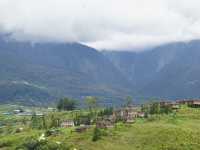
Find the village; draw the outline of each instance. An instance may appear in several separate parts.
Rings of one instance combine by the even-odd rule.
[[[189,107],[195,108],[199,108],[200,106],[200,100],[179,100],[175,101],[167,101],[155,102],[151,104],[147,104],[147,106],[148,108],[149,106],[149,110],[145,110],[143,109],[144,105],[141,105],[140,107],[132,105],[112,110],[112,114],[106,115],[101,116],[96,118],[96,127],[99,128],[113,128],[115,124],[116,123],[120,121],[128,124],[134,123],[137,118],[144,118],[149,116],[147,115],[151,115],[151,111],[150,109],[154,109],[152,106],[156,104],[158,104],[160,108],[164,108],[162,109],[168,108],[168,110],[169,112],[176,111],[182,106],[180,105],[186,105]],[[70,127],[74,127],[75,125],[73,120],[67,120],[61,123],[61,127],[66,127],[66,128]],[[90,126],[87,124],[82,124],[78,129],[77,131],[81,130],[81,127],[83,130],[88,128]],[[153,115],[154,113],[154,112],[152,113]]]
[[[74,111],[70,111],[71,115],[71,117],[67,117],[68,119],[67,120],[64,114],[61,118],[57,118],[57,124],[53,127],[70,128],[74,128],[75,126],[75,131],[79,132],[83,132],[90,128],[94,126],[97,128],[104,129],[109,128],[113,128],[117,122],[122,122],[126,124],[131,124],[135,122],[137,118],[147,118],[151,115],[160,113],[164,113],[168,114],[169,113],[178,111],[182,105],[186,105],[189,107],[195,108],[199,108],[200,106],[200,100],[198,99],[194,99],[190,100],[184,100],[170,101],[164,100],[157,102],[150,103],[139,105],[140,106],[136,105],[129,104],[125,106],[117,108],[109,108],[94,110],[90,110],[87,115],[80,115],[80,113],[78,110]],[[38,119],[39,120],[40,120],[49,114],[53,114],[58,112],[57,108],[52,108],[50,107],[44,110],[35,110],[26,109],[18,108],[20,109],[15,109],[9,112],[2,112],[2,115],[7,116],[12,116],[25,117],[32,118],[27,120],[26,121],[26,125],[27,124],[31,125],[31,121],[33,121],[33,117]],[[4,123],[0,121],[1,127],[2,127]]]
[[[184,125],[182,122],[190,121],[195,123],[196,126],[199,121],[200,107],[200,99],[186,99],[184,100],[178,100],[174,101],[166,100],[151,102],[139,105],[134,104],[131,102],[125,103],[119,107],[111,107],[105,108],[97,107],[94,101],[90,101],[92,105],[88,105],[88,107],[80,109],[75,108],[68,105],[69,103],[60,103],[65,105],[58,106],[57,108],[53,107],[40,108],[20,106],[19,105],[11,106],[4,106],[9,109],[0,109],[0,139],[0,147],[19,146],[28,147],[32,150],[34,146],[45,146],[49,144],[55,144],[55,147],[66,146],[60,149],[68,150],[66,147],[69,147],[71,142],[71,150],[77,149],[78,145],[74,144],[74,140],[79,143],[79,149],[83,140],[86,147],[91,146],[91,144],[100,141],[106,142],[110,137],[113,143],[117,139],[122,141],[126,139],[120,139],[119,135],[125,134],[123,138],[128,135],[132,138],[136,136],[137,138],[145,136],[149,139],[149,133],[153,136],[155,131],[159,135],[164,133],[169,130],[159,130],[159,128],[178,126]],[[68,99],[63,99],[62,102],[72,102]],[[23,138],[20,144],[20,137],[24,137]],[[121,145],[115,142],[116,146],[120,146]],[[149,132],[143,132],[143,128]],[[13,141],[13,144],[9,141]],[[115,145],[111,146],[115,148]]]

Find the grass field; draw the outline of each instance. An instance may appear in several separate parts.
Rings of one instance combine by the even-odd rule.
[[[60,128],[60,133],[56,136],[51,136],[47,137],[47,140],[55,143],[59,141],[64,145],[68,145],[71,149],[84,150],[200,150],[200,109],[197,109],[184,107],[179,110],[179,112],[168,115],[158,115],[152,116],[147,119],[137,119],[135,123],[130,125],[121,123],[116,124],[114,128],[110,129],[102,130],[102,134],[100,139],[94,143],[92,140],[93,128],[83,133],[77,133],[73,131],[73,129]],[[0,136],[0,149],[7,150],[13,150],[24,142],[26,141],[27,137],[34,137],[38,138],[45,131],[41,130],[33,130],[29,128],[24,127],[24,131],[19,133],[14,132],[16,127],[9,126],[1,129]]]

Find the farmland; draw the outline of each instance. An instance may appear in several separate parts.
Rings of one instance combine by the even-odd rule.
[[[192,149],[196,150],[200,149],[200,109],[196,108],[190,108],[183,105],[178,111],[167,115],[165,114],[152,115],[147,118],[137,118],[133,124],[127,124],[120,122],[116,123],[113,128],[105,129],[100,129],[101,135],[97,142],[92,141],[93,134],[95,126],[91,126],[86,132],[80,133],[75,132],[75,127],[67,128],[63,128],[59,127],[55,129],[58,133],[46,136],[46,134],[44,139],[45,143],[44,145],[48,145],[46,148],[49,149],[54,148],[58,149],[97,150],[105,150],[109,149],[114,150],[160,150],[185,150]],[[1,121],[7,121],[7,125],[1,127],[0,132],[0,145],[1,149],[9,150],[16,149],[25,149],[22,145],[28,144],[32,144],[40,138],[42,134],[46,133],[46,129],[32,129],[26,124],[19,123],[23,120],[21,116],[9,116],[1,115]],[[70,117],[73,112],[53,112],[56,114],[63,117]],[[10,107],[5,106],[1,106],[1,111],[4,111]],[[22,131],[18,131],[19,127],[24,129]],[[41,149],[45,149],[45,146],[42,146]],[[30,116],[25,119],[29,120]]]

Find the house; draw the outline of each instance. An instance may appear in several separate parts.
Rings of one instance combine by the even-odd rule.
[[[1,114],[6,115],[11,115],[11,113],[9,112],[4,112]]]
[[[111,116],[103,116],[105,117],[101,117],[97,119],[96,123],[96,127],[99,128],[105,129],[106,128],[110,128],[114,127],[115,119]]]
[[[162,101],[160,102],[159,103],[161,107],[169,106],[172,102],[168,101]]]
[[[125,117],[126,120],[124,120],[128,123],[132,123],[135,122],[135,118],[137,118],[138,114],[138,112],[134,111],[127,111],[127,113]]]
[[[21,112],[23,113],[19,113],[15,115],[22,116],[32,116],[34,114],[30,112]]]
[[[74,121],[72,120],[69,120],[65,121],[61,123],[61,127],[65,128],[74,127],[75,125],[74,126]]]
[[[116,120],[120,120],[128,123],[133,123],[137,117],[138,114],[137,109],[136,107],[128,106],[130,107],[126,107],[121,109],[116,110],[113,112],[113,116]]]
[[[15,114],[18,114],[24,112],[22,109],[15,109],[17,110],[13,110],[14,115]]]
[[[176,110],[180,108],[179,103],[172,101],[161,101],[160,103],[159,101],[160,107],[169,107],[173,109],[174,110]]]
[[[39,116],[44,116],[44,114],[40,112],[38,112],[34,115]]]
[[[138,112],[137,117],[142,118],[146,117],[145,116],[145,113],[143,112]]]
[[[193,100],[178,100],[177,103],[190,106],[191,107],[200,107],[200,99],[195,99]]]
[[[48,109],[47,107],[48,111],[55,112],[56,110],[56,108],[48,107]]]
[[[176,102],[172,102],[170,105],[173,110],[178,110],[180,107],[180,105]]]
[[[97,121],[96,123],[96,127],[99,128],[104,129],[109,128],[113,128],[114,126],[114,124],[107,120],[103,120],[101,121]]]
[[[200,105],[200,100],[193,100],[191,104],[192,105],[195,107],[199,107]]]

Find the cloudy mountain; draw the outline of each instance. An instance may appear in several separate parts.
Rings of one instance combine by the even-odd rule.
[[[38,101],[42,103],[41,98],[45,103],[47,100],[52,101],[59,97],[66,96],[82,99],[85,96],[92,95],[102,97],[105,99],[109,99],[110,97],[114,97],[114,99],[119,99],[127,95],[131,85],[116,67],[102,54],[94,49],[77,43],[69,44],[53,43],[33,44],[26,42],[19,42],[6,40],[1,37],[0,44],[0,89],[7,88],[0,92],[0,101],[4,102],[20,100],[28,103],[33,100],[37,103]]]
[[[179,42],[167,44],[154,48],[150,50],[136,53],[137,52],[104,52],[104,55],[112,61],[113,63],[134,86],[134,88],[140,96],[146,97],[151,98],[149,97],[166,98],[170,99],[187,98],[193,98],[200,97],[199,90],[200,92],[200,41],[195,40],[190,42]]]
[[[48,102],[55,102],[56,99],[65,96],[81,99],[86,96],[91,95],[100,97],[103,103],[117,103],[123,98],[128,95],[132,95],[137,102],[151,97],[172,99],[185,98],[194,98],[199,97],[200,83],[200,41],[196,40],[189,42],[179,42],[166,44],[140,52],[114,51],[106,51],[100,52],[87,46],[77,43],[66,44],[58,43],[40,43],[19,42],[7,40],[1,37],[0,42],[0,102],[19,102],[31,104],[44,104]]]

